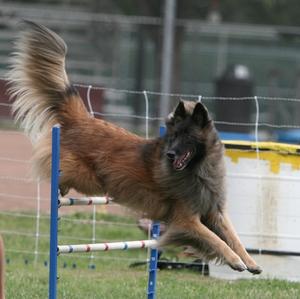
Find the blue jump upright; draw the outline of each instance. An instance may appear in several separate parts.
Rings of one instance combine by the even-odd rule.
[[[156,248],[152,248],[150,252],[149,270],[148,287],[147,298],[150,299],[155,299],[156,289],[156,283],[158,255],[158,249]],[[159,222],[153,222],[151,231],[151,235],[152,239],[158,239],[160,232],[160,226]]]
[[[50,255],[49,278],[49,299],[57,299],[57,265],[58,247],[58,229],[59,187],[60,165],[60,128],[58,124],[52,128],[52,152],[51,185],[51,203],[50,226]],[[149,276],[147,294],[147,299],[154,299],[156,290],[156,279],[157,267],[158,251],[156,248],[152,248],[150,253],[149,272]],[[159,222],[155,222],[152,226],[151,233],[152,238],[156,240],[159,236],[160,228]],[[164,136],[164,128],[160,128],[160,136]],[[141,241],[143,245],[141,248],[144,248],[146,241]],[[107,245],[112,243],[104,243]]]
[[[53,127],[52,132],[52,152],[51,185],[51,199],[50,234],[50,255],[49,278],[49,299],[56,299],[57,293],[57,247],[58,243],[57,239],[58,223],[58,210],[59,188],[59,176],[60,154],[60,128],[58,125]]]
[[[156,283],[157,273],[158,253],[158,249],[156,248],[152,248],[150,252],[149,270],[148,289],[147,295],[148,295],[147,299],[155,299],[156,291]],[[160,226],[159,222],[153,222],[151,231],[151,235],[152,239],[158,239],[160,234]],[[165,134],[166,129],[165,126],[160,126],[159,131],[160,138],[161,136],[162,138]]]

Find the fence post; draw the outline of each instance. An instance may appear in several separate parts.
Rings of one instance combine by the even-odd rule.
[[[49,277],[49,299],[57,299],[57,247],[58,243],[57,239],[58,221],[58,215],[59,179],[60,141],[60,128],[58,124],[52,128],[52,157],[51,180],[51,201],[50,224],[50,254]]]

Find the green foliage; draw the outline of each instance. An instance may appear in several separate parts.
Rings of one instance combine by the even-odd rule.
[[[300,25],[299,11],[300,9],[300,1],[296,0],[221,0],[217,1],[207,0],[195,0],[183,1],[177,0],[177,18],[206,19],[209,13],[214,7],[213,3],[217,3],[217,8],[220,12],[224,21],[230,22],[254,23],[258,24],[289,25],[295,26]],[[159,0],[104,0],[100,1],[96,0],[68,0],[67,3],[71,6],[84,6],[91,9],[94,12],[98,10],[102,13],[117,13],[129,15],[158,16],[162,16],[165,1]],[[41,4],[66,4],[66,1],[58,0],[14,0],[10,2],[21,2]]]
[[[177,0],[177,17],[180,18],[206,19],[208,14],[213,8],[213,2],[218,3],[217,9],[218,8],[224,21],[229,22],[236,22],[262,24],[285,25],[290,25],[295,26],[300,25],[299,11],[300,9],[300,1],[296,0],[242,0],[218,0],[220,1],[204,0],[201,1],[197,0],[181,1]],[[164,1],[158,0],[114,0],[115,5],[125,14],[138,15],[162,16],[163,14]]]
[[[227,22],[236,22],[251,23],[262,24],[285,25],[291,25],[296,26],[300,24],[299,13],[300,6],[300,2],[296,0],[291,0],[287,1],[283,0],[224,0],[220,1],[220,9],[223,20]]]

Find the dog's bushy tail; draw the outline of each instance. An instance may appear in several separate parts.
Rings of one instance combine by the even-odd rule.
[[[28,21],[24,21],[24,30],[21,31],[20,35],[15,44],[15,50],[10,63],[11,69],[8,76],[9,82],[9,91],[10,97],[14,100],[12,108],[16,120],[21,126],[34,143],[46,131],[55,124],[63,122],[62,106],[68,102],[68,98],[76,93],[70,84],[65,69],[65,58],[67,51],[66,43],[56,34],[44,26]],[[80,99],[81,112],[86,113],[84,106]]]

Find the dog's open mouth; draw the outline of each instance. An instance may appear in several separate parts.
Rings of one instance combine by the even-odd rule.
[[[189,150],[190,151],[187,151],[183,154],[177,158],[175,160],[174,158],[173,165],[174,169],[180,171],[186,168],[191,159],[193,155],[193,151]]]

